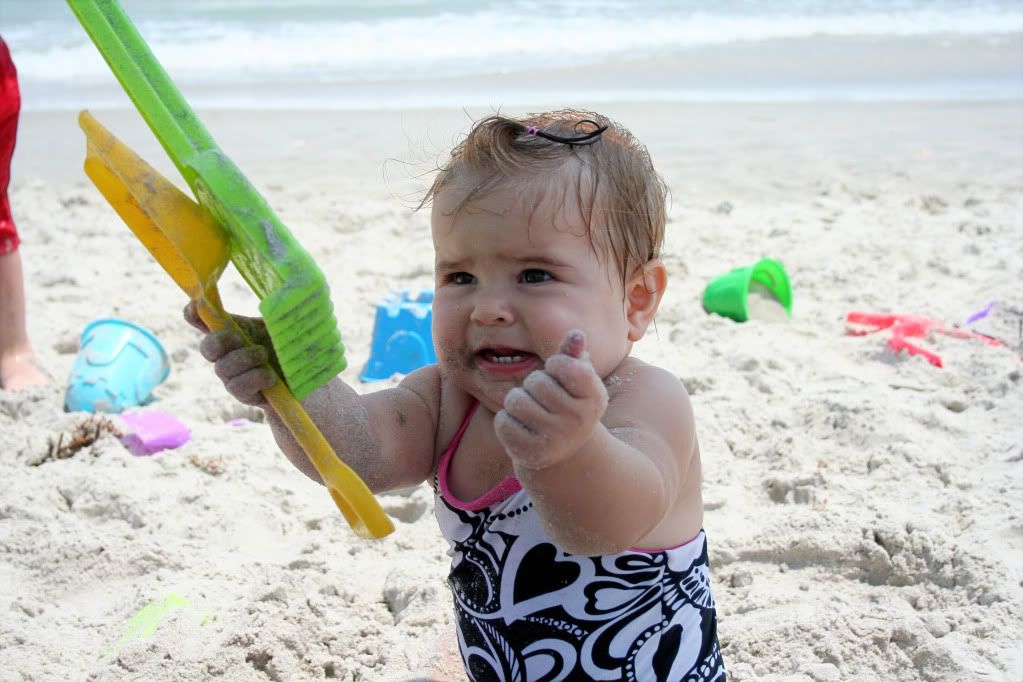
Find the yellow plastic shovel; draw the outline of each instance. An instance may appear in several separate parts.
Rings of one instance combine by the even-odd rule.
[[[116,138],[87,111],[79,115],[79,123],[87,137],[86,173],[111,205],[164,269],[197,305],[199,315],[211,330],[232,329],[251,342],[222,306],[216,283],[230,259],[230,246],[226,233],[211,215]],[[337,505],[356,534],[368,538],[383,538],[395,529],[366,484],[338,457],[280,377],[274,386],[264,392],[264,396],[309,457]]]

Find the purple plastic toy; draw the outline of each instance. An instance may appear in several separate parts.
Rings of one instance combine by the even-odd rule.
[[[132,431],[121,437],[121,441],[134,455],[147,456],[163,450],[177,448],[190,440],[190,430],[173,415],[161,412],[147,411],[141,412],[122,413],[120,417]]]
[[[997,302],[990,300],[984,308],[974,313],[967,318],[964,324],[964,326],[968,327],[974,323],[988,316],[991,310]]]

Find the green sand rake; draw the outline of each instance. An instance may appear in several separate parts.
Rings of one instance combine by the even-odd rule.
[[[199,312],[213,329],[231,325],[222,310],[215,286],[228,257],[261,301],[259,306],[288,390],[276,387],[265,395],[312,461],[353,530],[366,537],[383,537],[394,528],[362,481],[340,461],[298,403],[345,369],[344,351],[325,279],[318,267],[229,158],[218,147],[115,0],[68,0],[69,5],[193,192],[199,204],[191,202],[126,148],[114,139],[84,111],[82,122],[90,144],[86,170],[98,187],[160,263],[193,299],[199,301]]]

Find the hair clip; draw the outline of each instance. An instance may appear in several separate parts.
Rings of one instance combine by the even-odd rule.
[[[608,125],[600,125],[595,121],[589,119],[585,119],[574,124],[577,129],[583,124],[588,123],[594,125],[595,129],[587,133],[574,137],[565,137],[545,132],[534,126],[522,126],[523,132],[528,135],[535,135],[554,142],[571,145],[589,145],[594,143],[599,140],[602,134],[608,129]]]

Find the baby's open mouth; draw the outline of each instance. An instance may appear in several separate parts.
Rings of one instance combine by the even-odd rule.
[[[535,354],[520,350],[507,348],[484,348],[476,352],[480,357],[489,362],[500,364],[516,364],[535,357]]]

